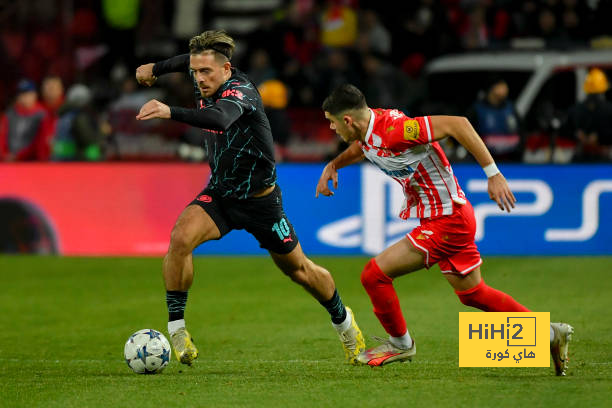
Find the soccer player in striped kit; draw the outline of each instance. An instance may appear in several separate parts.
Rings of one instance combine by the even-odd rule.
[[[410,335],[392,282],[394,278],[437,264],[463,304],[491,312],[526,312],[530,311],[507,294],[487,285],[482,278],[480,268],[482,261],[474,240],[476,226],[473,208],[467,200],[438,141],[449,136],[454,138],[471,153],[482,167],[488,179],[489,197],[496,202],[501,210],[511,211],[516,200],[507,183],[481,139],[466,118],[453,116],[430,116],[411,118],[396,109],[372,109],[367,106],[364,95],[356,87],[346,84],[338,87],[324,100],[323,109],[332,129],[351,145],[324,168],[316,189],[316,195],[333,196],[328,184],[330,180],[337,189],[339,169],[366,158],[403,186],[405,202],[399,218],[420,218],[420,225],[402,239],[368,262],[361,275],[361,280],[374,306],[374,312],[390,337],[380,345],[359,354],[358,361],[373,366],[412,359],[416,352],[415,342]],[[568,358],[568,346],[574,328],[564,323],[551,323],[550,335],[551,351],[557,375],[565,375]]]

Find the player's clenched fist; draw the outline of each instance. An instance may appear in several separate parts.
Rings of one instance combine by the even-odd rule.
[[[138,67],[136,71],[136,79],[139,84],[148,86],[152,86],[155,82],[157,78],[153,73],[153,69],[154,63],[148,63],[150,64],[145,64]]]
[[[320,178],[317,185],[316,192],[316,198],[321,194],[327,196],[331,196],[335,193],[330,190],[328,184],[329,180],[332,180],[334,189],[337,189],[338,183],[338,174],[336,169],[332,166],[328,164],[324,169]]]
[[[143,105],[135,119],[140,120],[145,120],[157,118],[166,119],[170,119],[171,115],[169,106],[158,101],[153,99]]]

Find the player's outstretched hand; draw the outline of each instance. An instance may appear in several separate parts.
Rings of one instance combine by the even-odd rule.
[[[135,119],[140,120],[145,120],[157,118],[165,119],[169,119],[171,117],[170,110],[169,106],[158,101],[153,99],[143,105]]]
[[[139,84],[148,86],[152,86],[155,82],[157,78],[153,74],[153,69],[154,63],[150,63],[148,64],[140,65],[136,70],[136,79]]]
[[[325,166],[325,167],[321,175],[316,188],[316,192],[315,197],[317,197],[321,194],[328,196],[333,196],[334,192],[329,188],[329,181],[332,180],[334,189],[337,189],[338,183],[338,174],[336,169],[330,164]]]
[[[515,206],[516,199],[513,194],[509,187],[508,183],[505,178],[501,173],[500,173],[488,178],[488,192],[491,200],[496,201],[500,209],[503,211],[504,209],[509,213]]]

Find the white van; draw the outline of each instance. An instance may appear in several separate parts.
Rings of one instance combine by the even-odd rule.
[[[523,121],[525,133],[528,139],[528,150],[525,156],[525,161],[536,162],[545,162],[550,161],[565,162],[571,159],[571,146],[571,141],[559,140],[556,134],[570,107],[585,97],[582,85],[590,67],[600,67],[612,80],[612,50],[557,51],[514,51],[471,53],[443,56],[432,60],[425,68],[428,92],[428,113],[451,114],[465,115],[467,109],[476,101],[483,89],[489,76],[494,75],[504,78],[509,85],[510,97]]]

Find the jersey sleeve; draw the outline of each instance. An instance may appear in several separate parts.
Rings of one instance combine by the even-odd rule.
[[[171,119],[197,127],[219,130],[227,130],[244,112],[235,104],[228,101],[218,100],[215,104],[204,109],[192,109],[173,106],[170,106]]]
[[[153,75],[157,77],[168,73],[177,72],[187,72],[189,67],[190,59],[190,54],[183,54],[164,60],[160,61],[154,64],[152,71],[153,71]]]
[[[415,146],[434,142],[433,130],[429,116],[411,118],[403,116],[393,119],[387,129],[390,129],[387,138],[388,147],[394,150],[404,150]]]

